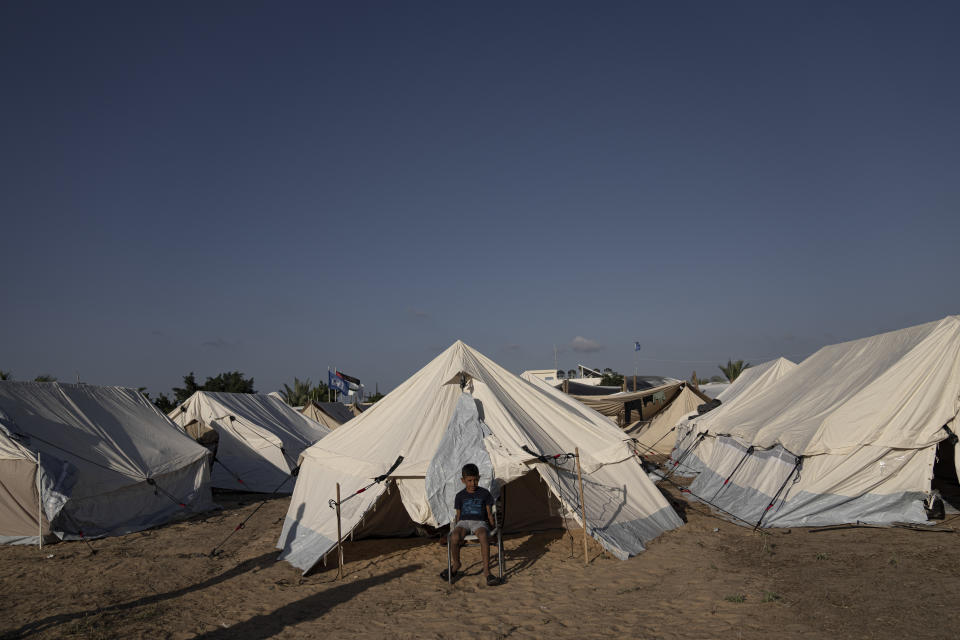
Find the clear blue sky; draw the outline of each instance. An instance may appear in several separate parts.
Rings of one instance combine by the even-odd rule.
[[[295,376],[322,379],[330,365],[389,390],[459,337],[514,371],[552,366],[555,343],[565,370],[580,362],[634,372],[633,340],[643,342],[641,374],[712,375],[726,358],[802,357],[822,345],[960,313],[955,279],[960,265],[960,3],[804,2],[784,3],[284,2],[44,3],[0,3],[0,192],[3,311],[0,315],[0,367],[25,380],[39,374],[167,391],[192,369],[200,378],[235,368],[255,377],[258,390],[269,391]]]

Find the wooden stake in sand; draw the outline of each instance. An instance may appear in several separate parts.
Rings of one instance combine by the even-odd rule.
[[[343,558],[342,545],[341,522],[340,497],[340,484],[336,482],[336,505],[337,527],[337,543],[338,565],[337,579],[342,579],[343,573]]]
[[[583,523],[583,540],[585,565],[589,564],[587,535],[588,537],[588,531],[587,514],[585,506],[580,457],[578,448],[575,448],[575,453],[579,491],[580,504]]]

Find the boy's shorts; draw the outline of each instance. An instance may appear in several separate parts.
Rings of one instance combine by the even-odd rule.
[[[474,534],[481,528],[485,529],[489,533],[490,530],[487,522],[480,520],[460,520],[454,525],[454,529],[459,528],[465,529],[470,534]]]

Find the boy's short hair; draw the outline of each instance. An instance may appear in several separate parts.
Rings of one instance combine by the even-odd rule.
[[[471,477],[479,477],[479,471],[478,466],[472,463],[467,463],[462,468],[462,478]]]

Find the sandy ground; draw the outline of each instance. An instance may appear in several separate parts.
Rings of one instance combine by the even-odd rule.
[[[606,557],[592,544],[589,566],[584,566],[582,540],[560,531],[514,536],[505,541],[507,582],[491,589],[479,585],[479,548],[463,551],[467,575],[451,588],[437,577],[446,562],[446,550],[434,541],[422,539],[363,540],[346,544],[345,580],[337,581],[329,568],[303,578],[289,564],[275,562],[275,542],[289,499],[273,498],[226,544],[223,555],[207,557],[210,550],[255,508],[257,496],[225,494],[216,497],[225,509],[188,521],[122,537],[94,541],[95,556],[81,541],[44,547],[0,547],[0,633],[5,638],[309,638],[544,638],[622,637],[641,638],[957,638],[960,621],[956,599],[960,591],[960,518],[952,515],[933,532],[867,528],[774,530],[766,536],[712,517],[703,506],[681,506],[687,525],[652,542],[646,552],[625,562]]]

